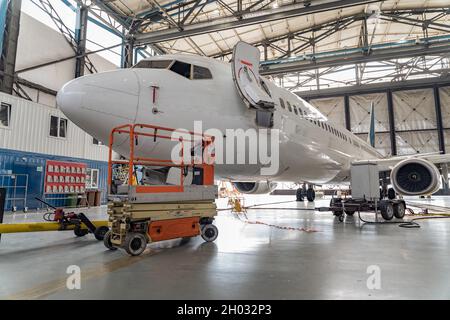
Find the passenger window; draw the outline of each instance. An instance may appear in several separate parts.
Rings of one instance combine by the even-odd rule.
[[[196,79],[212,79],[212,75],[209,69],[203,67],[197,66],[194,65],[194,69],[193,74],[194,74],[193,78]]]
[[[142,60],[133,67],[133,68],[137,68],[156,69],[167,69],[170,65],[172,62],[172,60]]]
[[[279,101],[280,99],[280,104],[283,109],[285,109],[285,105],[283,100],[280,98]]]
[[[301,108],[299,108],[299,112],[301,116],[302,115],[303,117],[303,112]]]
[[[294,105],[293,108],[295,114],[298,115],[297,107]]]
[[[292,108],[290,103],[291,102],[287,101],[287,106],[289,111],[292,112]]]
[[[191,77],[191,65],[183,62],[177,61],[176,60],[172,66],[171,66],[170,70],[186,78],[190,79]]]

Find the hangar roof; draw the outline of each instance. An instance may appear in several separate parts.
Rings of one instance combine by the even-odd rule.
[[[367,45],[371,45],[444,35],[450,33],[450,23],[448,14],[449,0],[387,0],[294,17],[205,33],[182,38],[159,42],[158,46],[168,53],[193,53],[210,56],[226,56],[239,40],[255,44],[270,42],[267,52],[267,60],[286,56],[289,48],[297,55],[351,48],[361,46],[362,30],[367,22]],[[296,0],[242,0],[242,8],[238,10],[238,0],[110,0],[102,2],[116,12],[121,18],[129,19],[139,33],[152,33],[175,28],[188,15],[185,24],[206,24],[227,18],[239,19],[238,12],[253,11],[257,9],[269,11],[298,6],[305,7],[305,3],[332,2],[319,0],[302,1]],[[335,27],[335,32],[331,32],[316,41],[314,46],[305,45],[311,38],[318,37],[322,31]],[[427,34],[422,28],[424,20],[432,21],[432,26],[428,25]],[[195,10],[189,14],[190,9],[195,6]],[[363,16],[368,18],[351,20]]]

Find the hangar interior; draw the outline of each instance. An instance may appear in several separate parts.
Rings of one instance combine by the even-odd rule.
[[[339,0],[0,0],[0,187],[6,190],[4,223],[40,221],[48,206],[36,199],[41,198],[56,207],[66,207],[102,220],[107,215],[108,141],[98,141],[67,118],[56,104],[56,95],[65,83],[82,76],[132,67],[142,59],[163,54],[193,54],[229,62],[237,42],[244,41],[258,48],[261,56],[260,74],[309,102],[331,121],[344,127],[366,141],[369,134],[372,104],[375,118],[375,148],[386,157],[431,153],[450,153],[450,4],[444,0],[389,0],[383,1]],[[295,184],[281,184],[272,196],[244,195],[246,205],[259,205],[246,213],[251,221],[263,221],[265,225],[246,222],[226,210],[227,199],[216,200],[220,211],[216,220],[221,234],[215,243],[172,241],[152,244],[144,256],[133,258],[108,251],[88,238],[74,238],[72,233],[31,233],[3,235],[0,244],[0,298],[11,299],[129,298],[196,299],[331,299],[450,298],[450,292],[445,280],[449,277],[448,222],[424,220],[419,230],[405,230],[395,225],[364,224],[356,217],[347,216],[344,222],[315,209],[329,204],[328,191],[341,189],[334,185],[316,186],[325,195],[312,203],[295,202]],[[81,166],[84,177],[73,189],[47,190],[46,169],[49,163],[65,166]],[[441,176],[440,189],[429,199],[412,198],[417,210],[425,208],[445,214],[450,204],[447,163],[439,164]],[[64,283],[68,265],[79,265],[84,273],[82,290],[68,290]],[[366,286],[367,266],[380,266],[383,273],[383,289],[373,290]],[[157,292],[149,288],[149,283],[160,288]],[[124,284],[131,290],[121,291]]]

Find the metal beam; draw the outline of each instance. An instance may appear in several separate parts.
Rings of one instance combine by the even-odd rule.
[[[351,124],[350,107],[350,101],[349,96],[348,94],[344,96],[344,107],[345,125],[347,130],[351,131]]]
[[[33,3],[47,14],[52,20],[61,33],[64,37],[66,41],[74,51],[77,55],[77,43],[74,36],[72,31],[67,27],[57,12],[49,1],[50,0],[29,0]],[[96,73],[97,69],[96,68],[87,56],[85,60],[85,65],[87,69],[88,69],[90,73]]]
[[[300,97],[306,99],[314,99],[343,96],[347,94],[350,95],[355,95],[375,93],[386,92],[387,88],[393,92],[403,90],[416,89],[431,88],[435,86],[441,87],[446,86],[450,86],[450,74],[448,76],[401,81],[361,85],[349,86],[328,89],[293,92]]]
[[[383,44],[376,48],[376,45],[372,45],[370,54],[367,54],[366,48],[358,48],[347,50],[342,50],[326,53],[321,53],[313,57],[309,57],[305,59],[282,59],[262,62],[260,74],[264,75],[287,74],[287,73],[302,72],[322,68],[380,61],[403,58],[421,56],[447,54],[450,50],[450,37],[449,39],[433,43],[428,43],[416,45],[404,45],[400,43]],[[380,48],[382,45],[386,49]]]
[[[445,146],[445,141],[443,127],[442,115],[441,104],[439,88],[438,86],[434,86],[433,88],[435,107],[436,118],[437,128],[439,146],[439,150],[443,153],[446,153]]]
[[[134,62],[134,39],[131,37],[127,39],[127,40],[123,47],[123,55],[122,68],[130,68],[133,66]]]
[[[203,22],[184,26],[182,31],[175,29],[167,29],[136,35],[136,45],[155,43],[182,38],[202,34],[242,27],[260,23],[273,21],[296,17],[332,10],[336,10],[348,7],[371,3],[380,2],[375,0],[319,0],[313,2],[308,6],[301,4],[295,4],[283,6],[276,9],[272,9],[260,10],[242,14],[241,19],[236,20],[236,16],[215,19],[207,22]]]
[[[76,46],[76,54],[75,79],[84,75],[86,59],[86,50],[87,34],[88,12],[88,8],[85,6],[79,6],[77,11],[76,20],[75,36]]]
[[[389,129],[391,148],[391,155],[393,156],[397,155],[396,133],[395,126],[394,106],[393,103],[392,90],[388,89],[390,90],[387,90],[387,104],[389,123]]]
[[[4,3],[6,12],[3,30],[0,30],[3,34],[2,38],[3,40],[3,44],[1,52],[0,65],[1,76],[0,77],[0,91],[10,94],[13,94],[14,76],[16,62],[17,48],[20,25],[21,6],[22,0],[10,0],[8,1],[4,0]]]

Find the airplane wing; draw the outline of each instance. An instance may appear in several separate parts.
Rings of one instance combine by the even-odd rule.
[[[396,156],[388,158],[364,160],[352,162],[355,163],[365,163],[369,162],[378,164],[379,170],[382,171],[388,171],[392,169],[396,164],[404,160],[409,159],[421,159],[426,160],[434,164],[450,163],[450,154],[444,154],[438,152],[434,153],[429,153],[408,155],[400,156]]]

